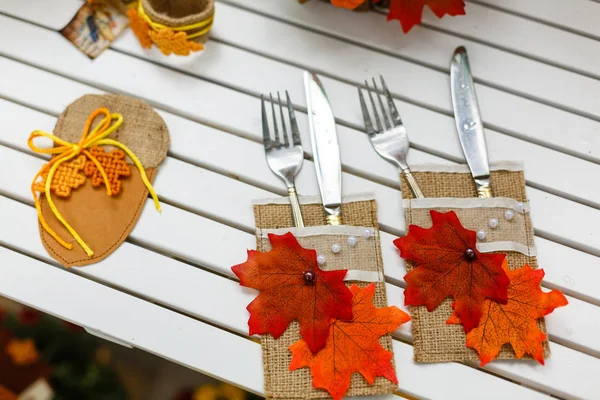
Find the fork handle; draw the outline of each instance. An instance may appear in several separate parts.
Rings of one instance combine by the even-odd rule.
[[[404,175],[411,190],[416,198],[423,198],[425,197],[415,178],[409,168],[402,170],[402,172]]]
[[[291,206],[292,210],[292,214],[294,222],[294,227],[304,227],[303,218],[301,212],[300,204],[296,190],[294,186],[290,186],[292,187],[288,187],[288,192]]]

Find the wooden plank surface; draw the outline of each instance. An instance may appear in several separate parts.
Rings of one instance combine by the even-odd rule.
[[[170,70],[153,67],[144,62],[116,52],[107,51],[94,63],[77,55],[70,57],[67,64],[56,54],[73,55],[70,44],[56,34],[45,34],[40,28],[12,20],[3,20],[0,29],[21,29],[23,33],[20,39],[6,44],[5,53],[9,50],[12,57],[26,58],[29,63],[35,61],[47,68],[55,69],[64,75],[92,81],[97,87],[135,95],[187,118],[208,122],[239,134],[256,138],[260,136],[259,118],[251,110],[259,109],[259,99],[205,81],[197,80]],[[600,254],[600,214],[593,208],[532,188],[528,191],[534,209],[553,214],[553,219],[536,219],[536,227],[543,236],[594,254]],[[362,180],[354,175],[348,175],[346,189],[349,193],[359,191],[374,191],[379,195],[380,211],[380,222],[386,231],[397,234],[404,224],[400,204],[400,197],[387,187]],[[375,170],[379,164],[396,176],[396,174],[385,161],[377,157],[370,148],[366,137],[357,131],[349,131],[340,125],[342,156],[344,164],[347,157],[351,157],[349,170]],[[538,167],[542,163],[553,169],[557,167],[550,157],[540,157],[530,164],[528,176],[537,172],[558,185],[569,185],[576,179],[583,179],[588,174],[571,174],[560,181]],[[222,98],[230,107],[221,107],[214,102],[206,102],[206,98]],[[584,232],[572,222],[581,220],[591,221]],[[430,132],[450,132],[452,122],[448,119],[444,129],[431,130]],[[512,148],[503,148],[509,158],[518,150],[518,146]],[[308,189],[300,188],[304,193],[316,193],[316,186],[312,185]],[[298,116],[301,126],[306,127],[306,116],[302,114]],[[594,185],[582,185],[578,190],[596,190]],[[230,118],[229,108],[237,110],[235,119]],[[123,70],[137,71],[134,75],[122,75]],[[309,142],[307,130],[303,129],[305,143]],[[363,146],[355,146],[355,140],[363,140]],[[178,88],[178,94],[168,91],[172,87]],[[599,168],[596,164],[587,162],[590,168]],[[416,136],[416,141],[421,137],[431,138],[431,135]],[[374,159],[372,164],[365,163],[365,159]],[[21,88],[12,92],[17,96]],[[165,95],[172,93],[167,102]],[[436,120],[429,117],[423,121]],[[353,137],[344,133],[353,132]],[[410,120],[410,113],[405,119]],[[151,86],[146,82],[154,82]],[[565,213],[567,206],[570,211]]]
[[[589,55],[596,54],[600,51],[600,41],[582,36],[534,21],[518,17],[474,3],[467,3],[467,16],[463,18],[445,18],[439,21],[430,14],[424,17],[425,22],[433,24],[440,29],[467,37],[476,39],[481,42],[520,54],[554,65],[596,78],[600,77],[600,59]],[[598,9],[593,11],[592,17],[598,17]]]
[[[489,0],[477,0],[476,2],[525,17],[567,30],[573,31],[583,35],[587,35],[600,40],[600,25],[598,22],[598,16],[600,13],[600,3],[593,0],[505,0],[501,1]]]
[[[137,232],[141,230],[146,233],[155,232],[168,232],[164,235],[151,235],[150,239],[145,239],[148,245],[155,248],[165,247],[171,253],[178,250],[181,252],[181,248],[192,248],[197,246],[196,241],[199,238],[193,238],[196,240],[189,241],[189,246],[185,242],[185,235],[173,235],[173,232],[181,232],[185,234],[189,229],[182,221],[187,221],[200,231],[207,231],[211,232],[211,238],[216,236],[214,246],[207,242],[208,237],[199,239],[211,247],[218,246],[217,242],[224,239],[234,247],[243,247],[244,243],[237,244],[234,232],[217,233],[215,227],[208,226],[199,220],[195,220],[189,216],[173,213],[170,207],[165,207],[163,214],[171,220],[176,219],[180,220],[180,227],[160,225],[159,227],[156,223],[161,217],[153,218],[152,205],[150,203],[146,211],[131,236],[134,241],[143,241],[146,234],[142,233],[143,238],[140,240]],[[41,166],[41,160],[29,171],[24,167],[23,176],[7,175],[3,180],[1,189],[13,187],[13,193],[20,192],[24,198],[28,196],[27,189],[27,185],[23,185],[21,190],[16,189],[24,179],[31,174]],[[2,155],[2,159],[6,160],[11,164],[16,164],[24,166],[30,164],[24,159],[11,159],[11,156],[18,156],[17,152],[9,150]],[[22,226],[27,227],[32,231],[28,237],[28,241],[38,246],[42,254],[44,253],[38,240],[35,230],[35,224],[32,222],[31,224]],[[197,255],[194,260],[202,265],[207,265],[212,268],[212,261],[204,262],[211,256],[203,254],[198,259]],[[221,273],[228,273],[227,267],[236,262],[228,259],[225,265],[221,264],[218,267]],[[245,299],[238,304],[238,308],[241,310],[248,299]],[[118,284],[120,274],[115,275],[116,280],[111,282],[111,284]],[[147,225],[148,217],[155,221],[153,225]],[[186,254],[174,254],[179,257],[191,255],[191,251]],[[233,293],[238,293],[239,287],[238,290],[224,296],[231,299]],[[249,243],[254,239],[251,235],[247,235]],[[146,297],[154,294],[145,291],[144,296]],[[390,298],[394,297],[394,290],[390,290]],[[568,361],[555,365],[569,365]],[[239,320],[238,326],[243,326],[242,320]],[[7,224],[7,228],[15,225],[13,224]],[[88,271],[89,268],[83,268],[82,271]],[[35,215],[32,211],[31,216],[35,219]],[[23,251],[30,252],[31,250],[27,248]],[[164,282],[164,279],[159,279],[158,282]],[[159,183],[160,175],[157,179],[157,184]],[[219,257],[215,253],[212,257]],[[19,215],[11,212],[10,215]],[[173,247],[168,243],[174,243]],[[169,273],[167,269],[163,272]],[[18,216],[18,219],[24,219]],[[251,243],[246,245],[250,247]],[[35,159],[31,158],[32,162]],[[103,264],[98,264],[99,267]],[[142,279],[138,277],[138,280]]]
[[[254,247],[251,199],[285,195],[280,183],[268,170],[260,141],[259,94],[288,88],[297,107],[306,151],[310,155],[301,73],[307,66],[324,74],[324,80],[336,115],[342,150],[344,193],[373,192],[377,195],[389,303],[402,307],[405,266],[390,242],[405,230],[396,170],[373,153],[362,131],[355,85],[371,75],[385,73],[407,126],[413,147],[408,162],[456,163],[463,159],[454,131],[447,89],[447,57],[458,43],[467,41],[476,71],[477,91],[484,114],[491,160],[525,159],[540,263],[547,270],[542,286],[564,290],[571,304],[547,318],[553,354],[545,367],[526,362],[494,362],[482,370],[475,364],[415,364],[412,359],[410,323],[396,331],[394,343],[401,393],[419,398],[545,398],[546,394],[569,399],[594,398],[600,388],[593,374],[600,366],[596,327],[600,321],[600,296],[597,289],[600,248],[600,187],[585,184],[600,171],[599,81],[591,70],[596,62],[584,54],[566,60],[574,52],[598,47],[592,32],[579,35],[548,20],[564,5],[558,5],[535,21],[527,17],[531,4],[508,2],[501,7],[489,7],[481,0],[469,4],[469,17],[438,21],[426,16],[427,25],[404,37],[382,23],[381,15],[347,13],[317,1],[302,7],[293,2],[267,0],[261,2],[221,1],[213,37],[204,54],[186,58],[163,57],[156,51],[142,51],[129,31],[98,59],[91,62],[54,31],[63,26],[81,2],[77,0],[57,0],[54,9],[23,5],[17,0],[0,2],[0,33],[13,39],[0,42],[0,109],[5,134],[0,136],[0,162],[20,166],[14,173],[0,175],[0,256],[15,266],[0,265],[10,279],[0,283],[1,293],[116,339],[262,394],[259,345],[248,338],[245,306],[255,294],[237,285],[229,267],[244,258],[242,249]],[[172,144],[168,157],[158,173],[155,186],[164,205],[161,216],[148,205],[128,242],[102,263],[68,272],[57,268],[40,243],[27,182],[45,161],[26,147],[25,138],[34,128],[51,131],[57,116],[67,104],[83,94],[109,91],[140,97],[156,106],[171,130]],[[93,295],[110,298],[106,315],[117,312],[166,322],[155,332],[136,332],[137,319],[119,329],[109,326],[91,304]],[[303,194],[317,194],[313,163],[307,159],[297,183]],[[554,54],[545,45],[532,49],[547,34],[573,47]],[[497,34],[514,23],[517,31],[532,33],[523,44]],[[477,36],[470,15],[496,19]],[[88,291],[76,307],[61,304],[83,287]],[[45,302],[55,292],[38,288],[49,278],[56,283],[52,290],[66,289],[62,295]],[[174,330],[181,343],[155,343]],[[196,342],[197,352],[181,355],[182,348]],[[198,357],[207,352],[210,361],[223,356],[214,366]],[[33,287],[23,287],[27,277],[35,275]],[[560,89],[547,84],[557,79],[565,84]],[[199,334],[213,339],[213,344],[197,340]],[[212,307],[217,292],[223,307]],[[474,382],[468,388],[451,382]]]
[[[593,94],[599,90],[600,82],[562,69],[462,38],[448,35],[422,27],[415,27],[416,32],[406,36],[399,35],[396,23],[385,24],[383,15],[358,14],[337,10],[317,1],[303,7],[293,2],[270,0],[256,2],[228,0],[228,4],[250,8],[260,14],[253,15],[243,10],[223,4],[219,10],[230,26],[243,26],[243,21],[250,21],[254,28],[251,37],[242,29],[220,29],[217,23],[213,35],[220,40],[279,60],[283,60],[358,83],[381,72],[398,84],[396,95],[406,100],[451,113],[450,95],[440,95],[439,88],[443,87],[446,92],[449,86],[448,77],[450,55],[457,46],[464,45],[468,48],[474,76],[481,84],[476,84],[477,95],[485,124],[500,129],[504,132],[568,152],[576,150],[577,156],[598,158],[588,152],[598,150],[593,144],[600,129],[595,121],[544,105],[550,102],[560,107],[592,115],[597,119],[600,108],[600,100]],[[279,21],[281,18],[309,30],[323,32],[343,40],[334,40],[318,35],[311,35]],[[302,54],[320,46],[326,46],[332,51],[314,59]],[[290,39],[284,41],[272,40],[271,31]],[[334,60],[338,57],[352,57],[350,61],[340,65]],[[519,96],[541,100],[541,103],[524,99]],[[278,19],[272,20],[262,15]],[[270,46],[262,46],[267,41]]]

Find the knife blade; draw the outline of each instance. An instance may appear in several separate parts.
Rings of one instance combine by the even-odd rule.
[[[485,135],[475,92],[474,85],[466,49],[461,46],[455,50],[451,63],[450,74],[452,100],[457,131],[462,148],[476,185],[479,198],[489,198],[493,196],[490,184],[490,172]]]
[[[329,225],[338,225],[342,224],[341,201],[341,161],[335,119],[323,86],[316,74],[305,71],[304,76],[305,89],[312,146],[317,178],[321,197]]]

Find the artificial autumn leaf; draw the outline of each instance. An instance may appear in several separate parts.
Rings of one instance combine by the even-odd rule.
[[[481,315],[481,307],[486,298],[506,304],[509,280],[502,266],[505,254],[481,254],[476,248],[476,232],[463,228],[455,212],[441,213],[431,209],[430,213],[433,223],[432,228],[425,229],[415,225],[410,226],[407,235],[394,241],[403,258],[414,262],[416,267],[404,276],[407,286],[405,293],[405,305],[417,306],[425,305],[430,313],[447,297],[452,296],[456,304],[456,313],[463,323],[463,327],[467,333],[478,325]]]
[[[465,15],[465,4],[463,0],[390,0],[389,11],[387,20],[399,20],[405,34],[411,30],[413,26],[420,24],[422,20],[423,6],[427,5],[439,19],[447,14],[451,16]]]
[[[23,366],[27,366],[36,363],[39,359],[39,354],[35,344],[32,339],[24,339],[24,340],[13,338],[7,345],[5,350],[6,354],[10,357],[14,365]]]
[[[566,298],[559,290],[553,290],[548,293],[542,292],[540,285],[545,273],[542,269],[533,270],[528,264],[514,271],[510,271],[506,262],[504,268],[510,280],[508,288],[508,301],[505,305],[487,299],[483,305],[483,314],[479,325],[468,333],[466,339],[466,345],[476,350],[480,355],[481,367],[493,360],[498,354],[505,343],[510,343],[519,359],[525,354],[529,354],[541,364],[544,364],[544,352],[542,344],[546,340],[546,336],[539,328],[537,320],[553,311],[554,309],[569,304]],[[460,323],[460,318],[453,314],[447,323]]]
[[[331,0],[331,4],[337,7],[349,9],[354,9],[365,2],[365,0]]]
[[[313,387],[327,390],[334,399],[341,399],[348,390],[353,373],[358,372],[372,385],[378,376],[382,376],[393,382],[398,383],[392,362],[393,354],[382,347],[379,341],[380,337],[393,331],[402,324],[410,320],[408,314],[395,307],[375,308],[372,302],[375,290],[375,284],[371,284],[362,289],[354,284],[350,289],[353,295],[352,308],[353,317],[351,321],[333,320],[331,324],[331,329],[325,347],[316,354],[312,353],[304,339],[291,345],[292,359],[289,369],[293,371],[303,367],[310,367],[313,380]]]
[[[281,235],[268,234],[273,249],[268,252],[248,251],[248,261],[231,268],[240,281],[240,285],[260,290],[259,295],[246,308],[250,312],[249,327],[249,335],[270,333],[276,339],[281,336],[292,321],[297,320],[300,325],[300,333],[314,353],[319,351],[325,344],[329,331],[329,325],[331,318],[352,319],[352,295],[343,280],[348,270],[324,271],[318,267],[316,250],[302,248],[292,233]]]

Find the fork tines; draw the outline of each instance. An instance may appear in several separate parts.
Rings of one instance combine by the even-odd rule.
[[[368,81],[365,79],[365,85],[368,93],[371,106],[374,115],[375,125],[374,127],[362,90],[358,88],[360,103],[365,124],[366,130],[369,135],[384,132],[384,126],[386,130],[390,129],[394,126],[402,126],[403,124],[390,92],[385,82],[384,78],[380,76],[381,85],[383,89],[383,93],[380,92],[375,79],[372,78],[373,88],[370,87]],[[384,95],[387,103],[387,111],[380,95]],[[374,99],[373,92],[377,98],[379,107],[379,112]]]
[[[282,129],[282,135],[283,143],[281,142],[276,110],[272,95],[269,94],[272,112],[272,122],[274,134],[274,137],[271,137],[265,104],[264,96],[261,94],[262,121],[263,131],[263,141],[265,149],[268,150],[273,148],[288,147],[290,146],[290,139],[287,132],[287,128],[284,116],[283,108],[279,91],[277,94],[277,101]],[[300,135],[294,109],[289,95],[286,89],[286,104],[289,115],[289,122],[291,133],[291,142],[293,146],[301,146]]]

